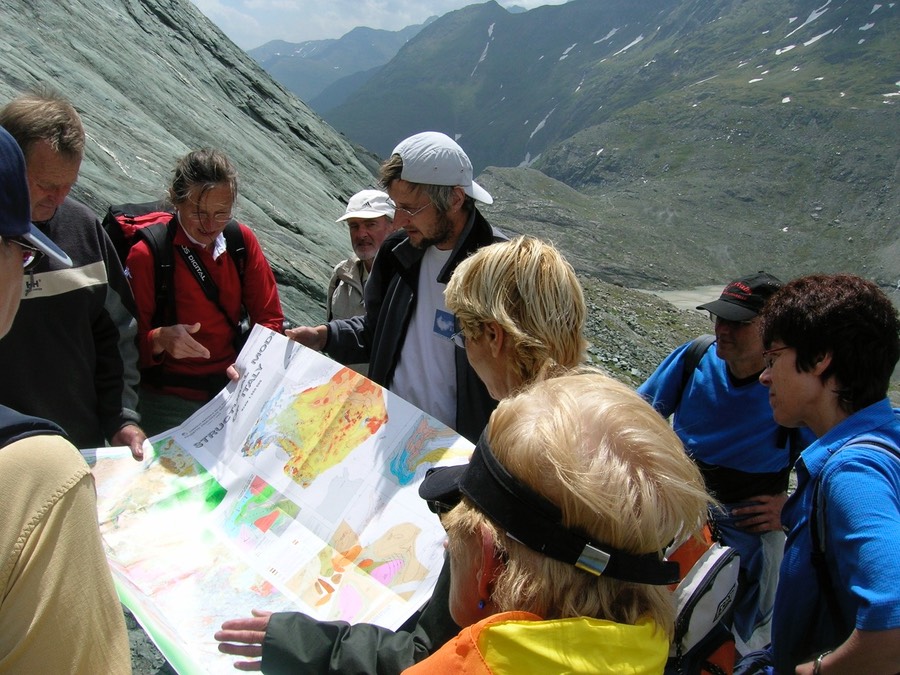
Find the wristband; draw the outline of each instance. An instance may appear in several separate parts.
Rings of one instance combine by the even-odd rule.
[[[822,666],[823,659],[828,655],[833,652],[830,650],[826,650],[819,655],[816,659],[814,663],[813,675],[820,675]]]

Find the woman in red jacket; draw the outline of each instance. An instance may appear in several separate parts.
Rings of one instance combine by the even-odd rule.
[[[168,195],[176,212],[167,225],[167,243],[173,247],[171,286],[166,296],[171,307],[157,309],[156,262],[147,240],[138,241],[131,249],[125,264],[138,308],[138,338],[142,376],[141,397],[142,424],[149,435],[157,434],[181,423],[227,384],[226,368],[236,360],[244,310],[251,326],[258,323],[281,333],[284,319],[274,275],[251,228],[233,220],[233,209],[237,193],[237,171],[227,156],[217,149],[203,149],[189,153],[177,162]],[[246,252],[239,262],[226,245],[226,227],[237,228]],[[240,274],[238,263],[245,268]]]

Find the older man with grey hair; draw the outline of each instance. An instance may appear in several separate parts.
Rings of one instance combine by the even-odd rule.
[[[387,193],[377,190],[366,189],[353,195],[348,202],[345,212],[336,222],[347,224],[354,255],[336,264],[329,282],[326,300],[326,320],[351,318],[365,313],[363,290],[377,253],[385,238],[396,229],[394,222],[394,208]]]

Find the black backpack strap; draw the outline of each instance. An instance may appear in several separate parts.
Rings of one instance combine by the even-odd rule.
[[[7,407],[0,405],[0,448],[4,447],[20,440],[37,435],[59,435],[65,437],[65,432],[56,424],[45,419],[22,414]]]
[[[232,327],[234,331],[235,349],[239,352],[249,331],[250,326],[249,315],[243,302],[240,307],[240,314],[237,321],[233,321],[220,301],[219,290],[202,261],[195,251],[188,246],[180,245],[174,247],[185,263],[197,282],[201,287],[208,300],[214,304]],[[226,243],[226,249],[236,266],[243,294],[244,273],[246,266],[247,254],[244,239],[237,221],[232,219],[226,225],[223,231]]]
[[[172,325],[176,320],[174,289],[174,269],[173,242],[177,225],[174,217],[167,223],[157,223],[138,230],[138,236],[142,237],[146,242],[154,260],[155,309],[151,322],[152,327]]]
[[[237,220],[231,219],[226,225],[223,232],[226,244],[226,249],[236,266],[243,295],[245,274],[248,256],[243,234]],[[248,337],[251,326],[250,318],[246,306],[242,300],[240,311],[240,316],[237,329],[235,347],[238,352]]]
[[[703,357],[708,350],[714,343],[716,339],[714,335],[706,334],[698,337],[693,340],[684,352],[683,363],[683,372],[677,399],[674,403],[673,409],[676,409],[680,403],[684,391]]]
[[[226,225],[223,231],[223,235],[226,243],[226,249],[236,266],[242,286],[246,267],[247,257],[247,253],[243,235],[238,222],[232,218]]]

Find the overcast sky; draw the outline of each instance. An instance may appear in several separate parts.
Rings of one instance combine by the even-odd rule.
[[[192,0],[196,6],[239,46],[245,50],[254,48],[274,39],[298,42],[317,39],[339,38],[358,25],[389,30],[399,30],[409,25],[422,23],[430,16],[443,14],[477,2],[473,0]],[[562,5],[566,0],[497,0],[504,7],[515,5],[528,9],[543,5]]]

